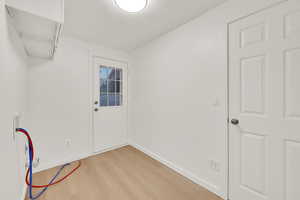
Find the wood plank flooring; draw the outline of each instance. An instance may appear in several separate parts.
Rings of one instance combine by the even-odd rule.
[[[39,200],[222,200],[220,198],[182,176],[155,160],[129,145],[124,147],[82,160],[82,166],[74,175],[62,183],[50,188]],[[58,168],[54,168],[34,175],[34,184],[45,184],[53,175]],[[71,169],[68,167],[62,175]],[[74,167],[77,163],[73,163],[70,167]]]

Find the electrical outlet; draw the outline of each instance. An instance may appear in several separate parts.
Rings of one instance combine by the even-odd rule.
[[[216,172],[220,172],[221,168],[220,170],[220,162],[219,162],[215,160],[210,160],[209,163],[210,161],[210,166],[211,170],[215,171]]]
[[[221,170],[221,166],[220,162],[216,162],[215,172],[216,170],[216,172],[220,172]]]
[[[25,168],[26,170],[29,166],[28,167],[29,159],[28,154],[29,148],[27,144],[26,143],[24,148],[25,158]],[[32,164],[33,168],[37,168],[39,166],[40,162],[40,158],[38,157],[36,158],[35,158]]]
[[[40,158],[36,158],[35,160],[34,158],[33,164],[32,164],[34,168],[37,168],[39,166],[40,162]]]
[[[65,146],[68,148],[70,148],[71,144],[71,139],[66,139],[65,142]]]

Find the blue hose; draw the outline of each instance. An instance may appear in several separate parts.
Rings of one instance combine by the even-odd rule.
[[[31,200],[35,200],[39,198],[47,191],[48,187],[43,188],[39,193],[34,196],[33,197],[32,190],[33,179],[32,176],[33,172],[32,171],[33,157],[33,153],[31,148],[29,148],[29,175],[30,175],[29,179],[30,184],[29,185],[29,197]],[[69,163],[62,166],[61,167],[57,172],[54,177],[53,177],[49,183],[49,185],[52,184],[66,166],[70,165]]]

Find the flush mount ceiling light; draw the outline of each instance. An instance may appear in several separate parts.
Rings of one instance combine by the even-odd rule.
[[[138,12],[142,10],[147,6],[148,0],[114,0],[117,5],[122,9],[128,12],[129,12],[133,13]]]

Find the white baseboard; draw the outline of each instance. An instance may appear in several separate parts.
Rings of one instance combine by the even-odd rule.
[[[21,200],[25,200],[27,192],[27,185],[28,184],[24,183],[23,190],[21,196]]]
[[[204,188],[215,194],[220,197],[224,199],[222,194],[217,186],[209,182],[198,177],[192,173],[167,160],[158,154],[151,151],[131,141],[129,144],[130,145],[141,151],[149,156],[165,165],[178,173]]]
[[[106,152],[123,147],[124,146],[128,145],[127,141],[126,143],[120,144],[121,145],[116,145],[112,147],[104,149],[100,151],[88,153],[82,154],[69,158],[62,160],[45,163],[40,165],[38,168],[34,169],[34,173],[36,173],[59,166],[76,161],[83,159]]]

